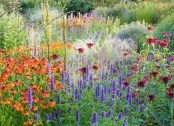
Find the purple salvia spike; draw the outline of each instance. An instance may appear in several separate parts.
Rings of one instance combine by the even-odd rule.
[[[120,99],[122,99],[122,93],[120,93]]]
[[[65,75],[64,70],[62,70],[61,77],[61,83],[64,84],[65,84]]]
[[[106,111],[102,111],[101,114],[102,119],[104,117],[106,117],[105,112]]]
[[[72,85],[73,91],[75,91],[75,87],[73,82]]]
[[[119,121],[122,117],[122,113],[121,111],[118,115],[118,116]]]
[[[55,112],[53,110],[52,112],[52,116],[54,119],[55,115]]]
[[[52,74],[51,79],[51,91],[54,91],[54,76]]]
[[[116,80],[113,80],[112,83],[112,98],[115,98],[116,94],[117,87]]]
[[[128,85],[127,90],[127,92],[130,93],[130,87]]]
[[[71,113],[72,111],[70,107],[68,110],[68,113]]]
[[[80,96],[83,92],[82,91],[82,88],[80,88]]]
[[[86,75],[84,73],[83,75],[83,81],[87,80],[86,79]]]
[[[90,79],[92,82],[93,79],[92,74],[90,74]]]
[[[42,47],[42,58],[44,58],[44,49]]]
[[[120,74],[119,79],[119,87],[121,90],[122,80],[122,76]]]
[[[127,113],[127,109],[128,108],[124,107],[124,113]]]
[[[46,85],[46,91],[49,91],[49,85]]]
[[[86,81],[84,79],[84,88],[86,88]]]
[[[75,98],[77,101],[78,97],[78,89],[76,87],[75,94]]]
[[[143,110],[143,106],[140,106],[140,112],[144,111]]]
[[[139,103],[139,98],[136,98],[136,104],[138,107]]]
[[[91,123],[97,123],[97,113],[94,111],[92,115],[92,118]]]
[[[82,86],[82,82],[83,84],[82,79],[79,80],[80,85],[80,89]]]
[[[93,88],[94,87],[93,80],[90,82],[91,87]]]
[[[68,89],[70,86],[70,74],[71,73],[67,72],[67,83]]]
[[[30,87],[28,89],[28,108],[31,109],[32,109],[32,105],[33,101],[32,96],[32,91]]]
[[[76,119],[76,121],[79,121],[79,109],[76,109],[76,115],[75,113]]]
[[[125,85],[123,85],[123,91],[125,91]]]
[[[38,55],[37,54],[37,47],[35,45],[34,50],[34,56]]]
[[[123,121],[122,126],[126,126],[126,123],[124,122]]]
[[[52,115],[50,113],[49,117],[49,120],[52,120]]]
[[[38,121],[38,115],[35,115],[35,116],[34,120],[37,121]]]
[[[57,123],[60,124],[60,119],[57,119]]]
[[[76,97],[75,96],[75,92],[73,90],[72,94],[72,98]]]
[[[40,112],[38,111],[37,110],[37,114],[40,115]]]
[[[113,74],[113,65],[111,61],[110,69],[110,73]]]
[[[109,87],[108,89],[108,93],[111,93],[111,89]]]
[[[109,109],[108,114],[109,118],[112,113],[112,111],[113,110]]]
[[[47,113],[45,118],[47,119],[45,120],[49,120],[49,115]]]
[[[105,99],[104,93],[104,89],[102,87],[101,94],[101,103],[103,103]]]
[[[50,64],[48,62],[47,67],[47,72],[49,78],[50,76]]]
[[[100,83],[98,83],[97,88],[98,92],[97,90],[97,97],[100,97]]]
[[[86,71],[86,77],[88,80],[89,72],[89,64],[87,64]]]
[[[130,94],[129,97],[129,104],[131,107],[132,103],[132,94]]]
[[[129,98],[129,94],[127,92],[126,96],[126,100],[130,99]]]
[[[119,96],[119,90],[117,90],[116,93],[117,96]]]
[[[60,104],[60,100],[61,96],[59,95],[57,95],[57,104]]]

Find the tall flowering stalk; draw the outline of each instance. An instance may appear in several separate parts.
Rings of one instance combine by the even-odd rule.
[[[64,69],[66,69],[66,15],[64,15],[63,18],[63,42],[64,56]]]
[[[42,21],[44,29],[44,31],[46,38],[48,50],[48,60],[50,63],[49,54],[49,43],[51,35],[51,25],[50,21],[51,23],[51,18],[49,16],[49,7],[48,0],[46,2],[46,11],[43,4],[44,3],[41,3],[42,17]]]
[[[32,92],[30,86],[28,89],[28,108],[31,109],[32,109],[32,100],[33,102],[32,97]]]

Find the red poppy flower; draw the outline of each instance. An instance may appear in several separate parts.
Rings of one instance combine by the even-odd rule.
[[[154,30],[153,27],[148,27],[147,29],[150,31]]]
[[[130,85],[130,82],[123,82],[123,85],[127,86],[126,87]]]
[[[84,51],[84,49],[82,48],[80,48],[78,49],[79,53],[83,53]]]
[[[87,43],[88,48],[90,48],[95,44],[92,43]]]
[[[145,79],[141,80],[143,81],[137,82],[137,87],[143,87],[145,85],[146,81]]]
[[[151,72],[150,75],[151,76],[157,77],[156,76],[159,74],[156,70],[155,72]]]
[[[162,82],[166,83],[171,80],[170,74],[169,76],[159,77],[161,81],[164,81]]]
[[[149,100],[153,100],[155,98],[155,94],[151,94],[146,96],[149,97]]]
[[[59,57],[59,55],[55,54],[54,54],[51,56],[49,56],[54,58],[52,59],[58,59]]]
[[[129,52],[123,52],[123,55],[127,56],[128,54],[129,56]]]

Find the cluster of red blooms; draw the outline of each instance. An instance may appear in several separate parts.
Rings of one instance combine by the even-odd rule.
[[[87,43],[88,48],[90,49],[94,44],[92,43]],[[78,48],[80,49],[76,49],[80,52],[78,53],[83,53],[84,51],[84,49],[82,48]]]

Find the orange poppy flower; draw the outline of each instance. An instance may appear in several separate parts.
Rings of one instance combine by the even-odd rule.
[[[28,108],[24,108],[24,110],[22,112],[23,115],[29,115],[29,111]]]

